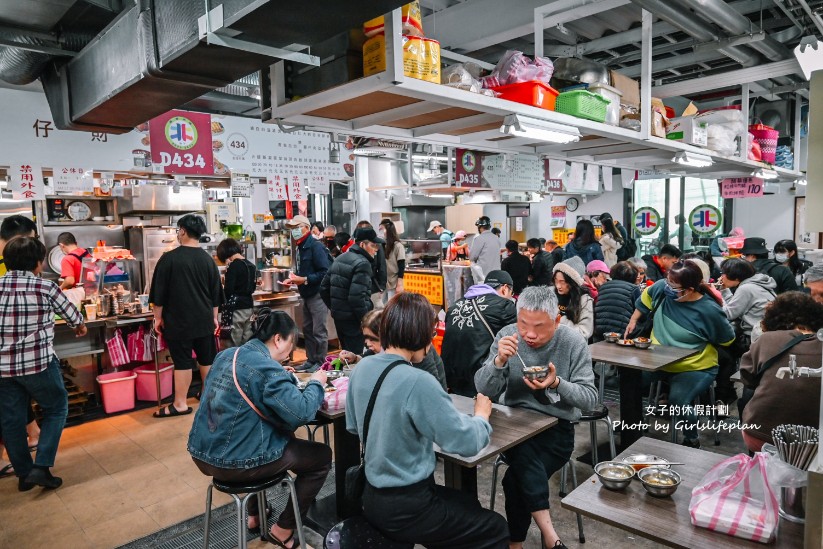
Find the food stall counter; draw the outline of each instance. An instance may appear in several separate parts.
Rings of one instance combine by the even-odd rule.
[[[403,241],[406,250],[406,265],[404,279],[404,290],[424,295],[434,307],[445,307],[443,275],[442,266],[442,246],[440,240],[407,240]]]

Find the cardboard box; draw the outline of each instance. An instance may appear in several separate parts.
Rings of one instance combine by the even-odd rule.
[[[669,120],[669,124],[666,130],[666,138],[668,139],[680,141],[697,146],[706,147],[708,135],[707,131],[708,123],[696,120],[694,116],[684,116]]]

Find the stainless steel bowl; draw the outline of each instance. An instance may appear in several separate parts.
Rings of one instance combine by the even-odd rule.
[[[338,379],[344,376],[345,374],[346,373],[342,370],[326,370],[327,378],[330,381]]]
[[[634,338],[633,343],[636,348],[643,349],[648,349],[651,345],[651,340],[643,341],[637,341],[639,340]]]
[[[542,379],[546,377],[548,373],[548,366],[529,366],[523,368],[524,376],[528,379],[533,381]]]
[[[681,478],[679,474],[668,468],[656,466],[647,467],[637,472],[638,477],[649,494],[656,497],[668,497],[675,493],[681,482]]]
[[[635,475],[635,471],[631,466],[621,462],[610,461],[606,461],[597,464],[594,469],[598,477],[605,488],[612,490],[623,490],[628,486]]]
[[[604,340],[611,343],[615,343],[619,338],[620,340],[620,334],[615,332],[608,332],[603,334]]]

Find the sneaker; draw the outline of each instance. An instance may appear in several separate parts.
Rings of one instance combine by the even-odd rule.
[[[684,439],[682,443],[683,446],[696,449],[700,449],[701,445],[699,439]]]
[[[24,482],[25,484],[38,485],[45,488],[54,489],[62,485],[62,478],[53,476],[48,468],[40,467],[35,466],[26,478]]]

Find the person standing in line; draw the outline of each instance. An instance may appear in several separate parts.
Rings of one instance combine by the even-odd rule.
[[[551,240],[547,240],[544,246],[545,251],[551,254],[552,258],[552,265],[556,265],[562,262],[565,258],[564,249],[558,245],[558,244],[555,240],[549,239]]]
[[[331,264],[330,254],[320,241],[312,237],[309,231],[309,221],[305,216],[297,215],[287,222],[286,226],[291,229],[291,235],[297,250],[295,257],[295,269],[289,276],[288,284],[296,286],[301,297],[303,312],[303,333],[305,342],[306,360],[299,371],[315,371],[324,363],[328,348],[328,335],[327,322],[329,310],[319,294],[320,285]]]
[[[334,261],[322,281],[320,287],[320,296],[331,312],[342,349],[357,354],[362,353],[365,343],[365,338],[360,328],[363,318],[374,306],[371,298],[373,278],[373,262],[381,245],[377,242],[378,238],[374,230],[370,228],[360,228],[355,231],[354,238],[356,243]]]
[[[68,411],[68,396],[53,346],[55,313],[59,314],[79,337],[86,335],[87,329],[80,313],[54,282],[40,278],[46,255],[45,245],[35,237],[18,237],[10,240],[4,249],[7,272],[0,280],[0,314],[4,320],[0,327],[0,424],[9,458],[18,478],[18,491],[26,491],[38,486],[54,489],[62,485],[62,479],[51,474]],[[36,458],[32,460],[27,440],[26,426],[27,418],[26,409],[33,397],[44,412]]]
[[[447,252],[454,236],[453,232],[447,229],[437,220],[432,220],[426,232],[434,232],[440,240],[444,259],[447,259]]]
[[[471,261],[473,274],[479,269],[475,280],[484,280],[486,275],[495,270],[500,270],[501,266],[500,249],[501,247],[499,238],[491,232],[491,219],[487,216],[482,216],[474,223],[480,233],[473,240],[470,248],[469,259]]]
[[[65,255],[61,261],[61,271],[60,275],[63,281],[60,285],[61,290],[73,288],[78,284],[82,284],[81,275],[83,258],[92,257],[87,250],[79,247],[75,236],[69,232],[64,232],[57,237],[58,245]]]
[[[388,277],[385,245],[386,241],[378,236],[375,241],[379,246],[373,262],[373,277],[371,299],[373,303],[373,308],[378,309],[383,308],[383,296],[387,286]],[[375,230],[371,223],[366,220],[361,220],[357,225],[356,229],[366,228]]]
[[[509,274],[513,281],[513,292],[514,296],[518,296],[528,284],[531,268],[531,262],[527,256],[519,252],[519,244],[514,240],[508,240],[505,246],[510,255],[501,261],[501,269]]]
[[[222,307],[230,307],[232,318],[232,326],[230,336],[232,347],[239,347],[248,341],[252,336],[252,325],[251,318],[254,304],[252,294],[256,290],[257,274],[256,267],[243,256],[241,245],[234,239],[226,238],[218,244],[216,252],[218,259],[226,265],[224,288],[226,300]]]
[[[335,239],[337,232],[337,228],[333,225],[326,225],[323,232],[323,239],[322,241],[327,248],[330,252],[332,258],[336,258],[341,252],[340,248],[337,244]]]
[[[565,250],[565,258],[567,260],[573,257],[579,257],[583,262],[584,266],[595,259],[603,260],[603,253],[601,247],[596,238],[593,223],[588,220],[580,220],[577,224],[575,231],[573,240],[566,245]]]
[[[164,337],[174,365],[174,402],[154,413],[155,418],[165,418],[193,413],[187,403],[188,391],[192,381],[192,371],[197,363],[203,383],[217,352],[214,332],[219,328],[218,308],[223,303],[223,295],[218,268],[212,257],[199,246],[199,239],[207,230],[202,218],[194,214],[186,214],[177,221],[177,238],[180,246],[163,254],[156,265],[151,285],[149,300],[154,306],[154,329]],[[196,356],[196,362],[192,355],[192,351]]]
[[[789,291],[795,291],[799,290],[794,276],[789,268],[774,260],[769,259],[769,252],[767,248],[765,239],[757,237],[745,238],[740,254],[747,260],[752,263],[757,273],[765,274],[773,278],[776,283],[775,293],[780,294]]]
[[[322,222],[317,221],[311,224],[311,235],[313,239],[320,240],[324,240],[324,234],[325,228]]]
[[[405,270],[405,248],[399,237],[394,223],[388,219],[383,219],[380,224],[380,230],[379,237],[385,239],[386,243],[386,255],[387,277],[385,300],[386,302],[396,294],[404,292],[403,281]]]
[[[544,285],[549,287],[552,283],[552,270],[553,266],[551,254],[543,250],[538,239],[532,238],[527,241],[527,249],[532,258],[531,265],[530,286],[539,286]]]
[[[618,260],[618,253],[625,244],[625,239],[619,229],[615,226],[614,221],[610,214],[605,213],[599,218],[602,226],[602,233],[599,240],[604,258],[603,260],[610,269]]]

